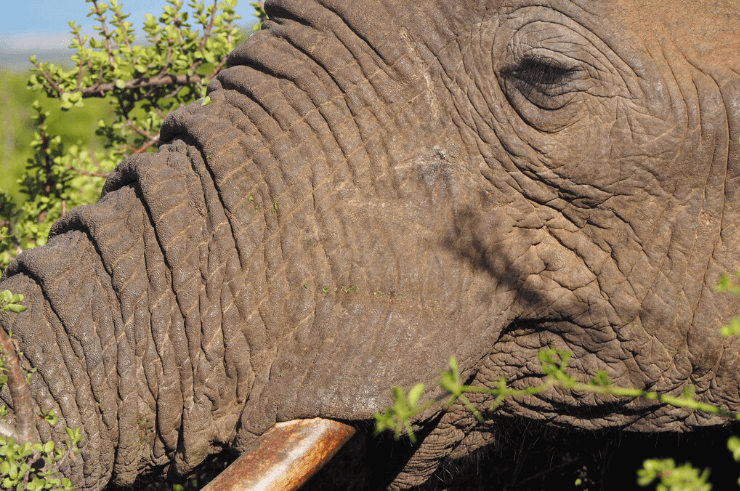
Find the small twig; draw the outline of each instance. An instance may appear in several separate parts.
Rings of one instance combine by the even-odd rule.
[[[158,143],[159,141],[160,136],[158,133],[156,136],[137,149],[135,149],[133,153],[136,154],[142,153],[144,152],[153,145]]]
[[[92,153],[88,156],[90,156],[90,158],[99,170],[103,171],[103,169],[100,163],[99,162]]]
[[[121,18],[121,14],[120,11],[116,13],[116,19],[118,20],[119,26],[122,31],[124,31],[124,40],[126,45],[129,50],[129,52],[133,52],[132,47],[129,41],[128,37],[128,33],[125,33],[123,23],[125,21]],[[134,59],[134,65],[135,63],[136,59],[135,61]]]
[[[185,74],[174,75],[166,74],[153,77],[138,77],[128,81],[125,84],[123,90],[128,90],[163,85],[181,85],[196,84],[202,80],[205,76],[198,74],[189,75]],[[116,89],[115,83],[106,83],[104,84],[98,84],[81,90],[83,98],[94,97],[105,97],[106,93]]]
[[[572,463],[576,462],[576,459],[571,459],[552,467],[548,468],[529,476],[522,479],[514,484],[523,484],[555,471],[572,464]]]
[[[83,68],[82,70],[83,65],[86,60],[86,56],[83,56],[85,52],[84,49],[81,49],[82,53],[80,53],[80,57],[78,61],[78,67],[79,71],[77,79],[77,91],[82,87],[83,75]],[[81,29],[77,31],[77,39],[80,46],[84,48],[84,44],[81,35],[80,36]]]
[[[150,98],[154,92],[157,86],[151,86],[143,96],[139,97],[139,100],[150,100]],[[183,87],[185,86],[181,86],[179,87]]]
[[[177,87],[171,92],[163,97],[161,98],[164,99],[170,99],[174,97],[177,98],[177,95],[178,97],[180,91],[186,86],[182,85]]]
[[[68,165],[67,168],[70,170],[79,174],[94,177],[101,177],[106,178],[108,177],[110,173],[96,173],[87,171],[73,167]]]
[[[213,9],[212,9],[209,23],[207,27],[204,25],[205,29],[201,41],[199,49],[201,51],[205,48],[208,38],[210,38],[215,19],[215,15],[217,10],[217,0],[214,0]]]
[[[169,38],[168,39],[168,43],[167,54],[165,62],[159,74],[157,74],[157,78],[165,75],[171,63],[172,47]]]
[[[51,88],[59,94],[55,97],[60,97],[64,90],[57,84],[52,80],[47,72],[41,68],[40,62],[36,62],[35,65],[37,69],[41,70],[41,74],[48,83]]]
[[[97,0],[92,0],[95,10],[98,15],[97,20],[100,22],[104,37],[106,38],[106,50],[108,54],[110,66],[115,66],[115,61],[113,53],[113,47],[110,38],[112,37],[109,33],[107,25],[105,21],[105,17],[100,11]]]
[[[154,137],[144,130],[138,127],[131,119],[127,119],[126,125],[134,131],[145,138],[149,140],[153,139]]]
[[[131,107],[128,106],[124,103],[126,102],[123,97],[119,97],[118,100],[118,106],[120,110],[122,115],[127,119],[129,118],[129,114]]]
[[[166,85],[182,85],[199,84],[205,77],[210,79],[218,73],[226,61],[225,57],[211,75],[207,77],[197,73],[192,75],[182,74],[175,75],[169,74],[163,74],[152,77],[137,77],[126,82],[122,91]],[[105,97],[107,92],[112,91],[117,88],[115,83],[100,83],[102,76],[102,71],[95,85],[86,88],[69,91],[64,90],[52,80],[47,72],[42,70],[41,74],[48,84],[51,89],[57,93],[51,97],[57,98],[67,92],[73,93],[80,92],[83,98],[100,97]],[[36,63],[37,68],[41,69],[40,63]]]
[[[214,70],[207,78],[211,80],[218,74],[224,65],[226,61],[228,56],[225,56],[220,63]]]

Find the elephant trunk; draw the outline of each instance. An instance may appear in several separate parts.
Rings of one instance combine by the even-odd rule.
[[[162,128],[160,153],[131,156],[111,174],[99,203],[75,209],[54,225],[47,246],[22,253],[10,266],[0,287],[26,296],[27,312],[0,318],[4,330],[13,332],[27,363],[39,369],[31,384],[35,411],[54,409],[61,419],[56,429],[38,423],[41,439],[64,440],[64,427],[83,428],[81,459],[71,460],[64,472],[84,489],[101,489],[113,477],[118,484],[131,484],[140,473],[151,467],[173,465],[178,473],[186,473],[212,453],[235,440],[244,423],[239,421],[251,393],[268,378],[281,341],[325,304],[325,286],[338,283],[339,246],[331,240],[337,216],[335,206],[363,184],[381,192],[388,183],[373,180],[419,145],[420,137],[395,138],[411,113],[428,105],[415,103],[420,88],[408,52],[390,47],[373,51],[367,43],[370,36],[382,41],[390,26],[364,26],[371,34],[360,36],[328,8],[317,3],[301,3],[306,24],[292,22],[291,6],[274,3],[272,18],[282,19],[232,54],[230,65],[210,86],[211,105],[194,104],[170,115]],[[261,427],[275,422],[274,411]]]

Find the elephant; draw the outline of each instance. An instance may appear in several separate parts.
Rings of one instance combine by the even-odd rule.
[[[679,432],[726,423],[722,417],[645,401],[578,393],[554,388],[530,398],[513,398],[491,411],[492,395],[470,397],[485,418],[482,424],[458,402],[446,410],[444,390],[432,384],[454,354],[466,384],[492,388],[502,376],[516,389],[542,382],[538,351],[551,348],[573,352],[568,373],[585,382],[604,369],[616,385],[678,395],[691,386],[697,399],[731,411],[740,411],[740,344],[718,330],[740,307],[738,299],[713,291],[720,273],[740,270],[740,142],[740,14],[735,1],[621,0],[357,0],[267,0],[268,23],[229,56],[227,67],[208,85],[209,104],[196,103],[172,112],[163,124],[159,152],[129,156],[108,178],[99,203],[74,209],[53,226],[48,245],[21,253],[7,269],[0,288],[25,295],[27,311],[0,317],[4,331],[13,333],[23,362],[38,369],[30,388],[35,410],[55,410],[61,421],[55,429],[38,422],[39,437],[64,439],[63,427],[82,428],[81,454],[63,470],[82,489],[99,490],[109,482],[126,485],[155,468],[185,474],[219,449],[247,450],[276,424],[319,417],[360,428],[392,402],[392,389],[428,382],[422,400],[432,404],[413,420],[420,442],[388,485],[391,490],[423,485],[443,461],[462,457],[493,442],[491,429],[515,416],[589,431],[607,428],[638,432]]]

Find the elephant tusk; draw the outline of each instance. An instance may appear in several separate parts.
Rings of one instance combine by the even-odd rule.
[[[357,431],[352,426],[332,420],[320,418],[296,420],[277,424],[260,438],[251,450],[242,455],[205,487],[202,491],[289,491],[297,489],[302,485],[328,461],[350,438]]]

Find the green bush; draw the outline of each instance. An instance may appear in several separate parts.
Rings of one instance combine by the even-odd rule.
[[[8,195],[16,204],[20,204],[24,199],[17,181],[25,169],[28,159],[34,157],[34,150],[31,146],[31,142],[34,138],[33,116],[35,112],[33,108],[34,101],[38,101],[44,110],[51,113],[45,123],[50,134],[59,135],[64,142],[90,148],[93,152],[103,148],[103,143],[95,133],[97,122],[101,119],[111,120],[113,116],[112,108],[104,98],[88,99],[84,108],[74,110],[74,123],[70,124],[63,118],[68,118],[68,114],[58,110],[59,100],[49,98],[27,89],[28,72],[0,70],[0,117],[4,123],[0,127],[0,159],[3,171],[0,175],[0,189],[8,191]]]

